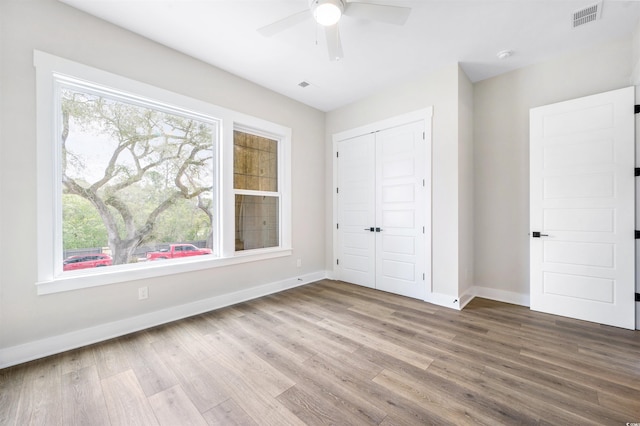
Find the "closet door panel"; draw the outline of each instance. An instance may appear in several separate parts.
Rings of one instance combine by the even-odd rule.
[[[339,276],[341,280],[369,287],[375,289],[375,233],[370,230],[375,227],[375,138],[373,134],[369,134],[339,142],[338,150],[339,156],[337,161],[338,167],[338,222],[339,226],[338,241]]]
[[[424,298],[426,294],[426,284],[423,278],[424,270],[424,180],[425,146],[423,121],[376,132],[376,202],[376,227],[380,228],[380,232],[376,232],[376,288],[381,290],[416,298]]]

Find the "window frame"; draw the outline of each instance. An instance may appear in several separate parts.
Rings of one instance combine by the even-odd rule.
[[[37,294],[46,294],[207,269],[291,255],[291,128],[237,112],[197,99],[101,70],[34,49],[34,64],[36,71],[37,239]],[[141,263],[62,272],[62,211],[61,148],[57,142],[58,117],[58,80],[67,79],[126,94],[128,99],[138,98],[146,103],[174,111],[182,110],[192,115],[212,118],[218,121],[218,143],[214,150],[214,206],[217,210],[212,228],[214,243],[213,256],[194,256],[163,262]],[[235,252],[235,221],[233,177],[233,129],[249,129],[279,140],[279,182],[281,186],[280,243],[278,247],[249,250],[242,252]]]
[[[218,161],[222,121],[215,117],[184,108],[193,106],[191,105],[176,106],[143,97],[138,94],[126,93],[92,82],[83,81],[77,78],[53,72],[54,96],[53,100],[56,119],[51,139],[57,144],[62,125],[59,121],[60,116],[61,98],[60,94],[64,90],[71,90],[82,93],[103,97],[112,101],[119,102],[174,115],[178,115],[203,122],[213,126],[215,131],[212,135],[212,184],[213,202],[212,209],[218,211],[217,183],[219,180],[216,175],[216,171],[219,166]],[[54,258],[54,276],[59,276],[62,272],[62,264],[64,257],[62,252],[53,252]],[[215,216],[211,228],[212,239],[214,243],[212,250],[215,255],[218,251],[217,243],[218,239],[216,222],[219,216]],[[54,231],[55,247],[63,246],[63,237],[62,226],[57,227],[57,222]],[[55,194],[63,194],[61,180],[62,172],[59,168],[55,172],[54,183],[56,183]],[[58,159],[54,167],[59,167],[63,154],[56,147]],[[62,208],[55,210],[62,215]],[[59,202],[62,207],[62,202],[60,198]],[[59,223],[62,225],[62,218]]]
[[[282,210],[282,189],[280,183],[282,177],[282,167],[280,167],[282,149],[281,148],[281,140],[278,135],[270,134],[263,131],[245,126],[236,125],[233,130],[273,140],[277,143],[277,191],[256,190],[235,188],[235,179],[233,188],[234,194],[234,203],[237,195],[257,196],[277,198],[278,208],[278,238],[279,244],[282,240],[282,228],[281,224],[283,219]],[[235,250],[235,244],[234,249],[236,255],[248,252],[252,253],[261,250],[267,250],[273,247],[241,250]],[[235,210],[234,212],[234,221],[235,219]],[[234,224],[234,233],[235,231],[235,222]],[[235,233],[234,240],[235,242]]]

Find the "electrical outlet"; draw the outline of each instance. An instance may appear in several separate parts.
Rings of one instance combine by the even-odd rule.
[[[148,292],[148,287],[146,286],[144,287],[140,287],[138,290],[138,299],[140,300],[147,299],[149,295]]]
[[[301,259],[297,259],[297,267],[301,267],[302,265],[302,261]]]

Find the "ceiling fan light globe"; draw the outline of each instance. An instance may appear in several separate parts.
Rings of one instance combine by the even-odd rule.
[[[320,25],[327,26],[335,25],[341,18],[343,10],[343,3],[339,0],[318,0],[313,2],[313,14],[314,18]]]

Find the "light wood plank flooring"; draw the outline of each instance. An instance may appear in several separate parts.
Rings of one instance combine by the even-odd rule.
[[[488,424],[623,425],[628,422],[640,422],[640,333],[537,313],[523,307],[476,298],[461,312],[340,282],[327,280],[48,358],[0,371],[0,425],[276,425],[323,424],[346,425]]]

